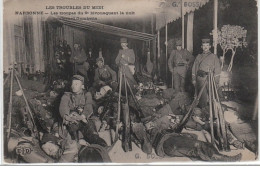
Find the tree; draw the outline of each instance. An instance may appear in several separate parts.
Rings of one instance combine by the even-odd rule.
[[[217,44],[219,44],[223,51],[223,57],[225,61],[225,54],[230,50],[232,51],[232,55],[227,71],[229,72],[232,70],[234,57],[236,52],[237,48],[247,47],[246,37],[247,33],[247,29],[246,31],[243,27],[235,25],[225,25],[221,28],[222,29],[217,31],[217,40]],[[213,37],[214,42],[216,39],[216,37]],[[223,69],[223,65],[222,63],[222,67]]]

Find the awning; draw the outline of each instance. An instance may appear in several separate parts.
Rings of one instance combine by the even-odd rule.
[[[144,41],[148,41],[152,40],[156,38],[156,35],[134,31],[117,27],[112,26],[94,22],[90,21],[82,20],[75,19],[67,17],[57,17],[58,20],[64,24],[69,26],[83,29],[93,31],[105,33],[118,36],[123,37],[140,40]]]
[[[157,8],[156,17],[156,30],[158,30],[165,26],[167,24],[176,20],[181,17],[181,12],[183,9],[183,14],[189,13],[198,9],[210,1],[208,0],[166,0],[165,2],[161,2],[160,4],[160,8],[158,10]]]

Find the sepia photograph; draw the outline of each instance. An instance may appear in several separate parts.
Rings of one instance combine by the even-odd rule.
[[[58,165],[63,164],[89,165],[93,164],[104,165],[177,165],[182,164],[191,165],[259,165],[258,145],[259,147],[258,89],[258,0],[18,0],[3,0],[2,7],[3,20],[2,25],[3,47],[1,70],[3,75],[1,122],[2,137],[1,146],[2,165]]]

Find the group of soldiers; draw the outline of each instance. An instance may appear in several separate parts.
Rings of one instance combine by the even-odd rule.
[[[79,131],[80,131],[84,139],[91,144],[97,144],[103,147],[107,147],[106,143],[103,139],[98,136],[96,127],[95,126],[94,110],[93,106],[94,94],[101,88],[105,86],[109,86],[114,91],[118,91],[118,77],[116,72],[107,65],[104,64],[104,58],[99,56],[96,60],[96,65],[97,67],[94,71],[94,81],[92,85],[87,89],[85,88],[88,78],[89,62],[87,61],[87,57],[84,51],[79,44],[75,44],[71,56],[68,60],[74,65],[71,86],[71,92],[65,92],[61,99],[59,110],[60,114],[62,118],[62,124],[65,128],[67,132],[64,136],[64,130],[59,132],[59,136],[65,138],[69,144],[79,140]],[[133,76],[132,67],[135,62],[135,55],[133,50],[128,48],[127,38],[121,38],[120,41],[122,49],[119,52],[116,58],[115,62],[119,69],[119,71],[123,71],[125,75],[125,79],[128,79],[129,83],[133,88],[135,84],[137,84]],[[70,152],[70,154],[63,154],[61,162],[69,162],[73,161],[73,156]],[[75,156],[78,150],[72,149],[76,145],[67,145],[67,151],[73,150]]]
[[[189,74],[192,73],[192,78],[191,76],[192,83],[195,89],[195,96],[202,88],[204,83],[207,78],[207,74],[211,71],[214,75],[216,83],[219,83],[220,74],[221,70],[220,65],[220,61],[217,56],[210,51],[211,46],[210,39],[206,38],[202,40],[202,47],[203,53],[198,55],[195,60],[189,51],[181,48],[182,43],[180,39],[176,41],[176,49],[171,52],[168,62],[169,69],[172,74],[173,82],[174,89],[178,92],[185,92],[185,88],[186,88],[188,83],[186,79],[189,79]],[[208,96],[206,88],[202,94],[200,100],[199,105],[202,109],[207,106],[207,102]]]
[[[81,131],[84,139],[91,144],[97,144],[103,147],[108,147],[104,139],[100,138],[95,127],[95,120],[93,114],[95,114],[93,106],[93,91],[96,91],[102,87],[107,85],[111,87],[113,92],[114,91],[118,92],[118,78],[123,72],[124,76],[124,79],[119,80],[122,85],[122,91],[128,89],[124,87],[122,80],[127,80],[130,88],[134,88],[137,83],[133,76],[134,74],[133,69],[135,61],[135,55],[133,50],[128,48],[127,38],[121,38],[120,41],[122,49],[120,49],[118,55],[115,60],[115,64],[118,66],[119,70],[118,74],[107,65],[105,66],[103,56],[96,59],[97,68],[95,69],[94,82],[92,86],[89,90],[85,90],[84,84],[86,79],[85,75],[81,73],[82,71],[82,67],[86,61],[86,56],[83,50],[78,48],[77,46],[73,46],[76,52],[72,53],[71,59],[72,61],[82,63],[74,69],[77,69],[77,74],[72,76],[71,92],[65,92],[61,100],[59,110],[63,121],[62,123],[67,131],[68,131],[66,139],[72,143],[79,140],[78,131]],[[174,87],[177,92],[185,92],[185,88],[187,76],[190,71],[192,72],[192,82],[196,90],[200,90],[204,82],[209,71],[212,70],[217,82],[219,80],[220,68],[218,57],[210,52],[211,45],[209,39],[202,39],[202,45],[203,53],[198,55],[196,59],[186,50],[181,48],[181,41],[177,41],[176,44],[177,49],[172,51],[168,63],[169,69],[172,73],[174,81]],[[163,148],[166,151],[163,153],[171,157],[182,155],[183,156],[198,157],[202,159],[207,155],[208,160],[212,159],[218,160],[225,159],[225,157],[217,152],[214,148],[206,143],[193,139],[191,139],[179,134],[172,135],[168,135],[168,137],[160,139],[158,146]],[[132,126],[132,130],[141,141],[143,151],[148,154],[152,152],[152,143],[147,138],[148,132],[145,131],[145,126],[141,123],[134,123]],[[207,106],[207,90],[205,90],[199,104],[200,108]],[[72,162],[72,155],[63,154],[63,162]],[[179,150],[176,149],[177,146],[187,153],[178,154]],[[189,152],[192,150],[201,152],[193,155]],[[172,137],[175,142],[175,138],[180,138],[179,143],[172,142]],[[164,144],[167,140],[170,142],[165,149]],[[241,155],[231,159],[232,160],[236,160],[240,159]],[[185,146],[182,144],[188,142],[191,146]],[[71,151],[70,145],[67,145],[67,150]],[[78,150],[74,150],[75,156],[78,152]],[[65,137],[61,133],[60,136]]]
[[[106,65],[101,53],[97,59],[94,59],[90,51],[88,56],[80,44],[76,43],[72,50],[65,40],[59,42],[59,44],[56,48],[55,53],[57,61],[58,66],[63,70],[63,74],[65,74],[64,79],[70,79],[74,75],[81,75],[84,79],[84,85],[89,88],[93,92],[99,90],[102,86],[109,85],[114,91],[119,87],[117,82],[118,78],[117,73],[113,69]],[[133,76],[134,72],[133,72],[135,60],[135,54],[133,50],[128,48],[127,38],[121,38],[120,41],[122,49],[119,51],[118,55],[115,60],[115,63],[118,67],[120,71],[124,71],[132,88],[137,84]]]

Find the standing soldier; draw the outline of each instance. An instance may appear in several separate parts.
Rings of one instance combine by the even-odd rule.
[[[74,43],[74,48],[72,52],[72,54],[70,58],[70,61],[73,65],[73,75],[78,74],[82,76],[84,76],[85,80],[85,88],[88,80],[87,70],[88,72],[89,68],[89,63],[87,61],[88,58],[85,52],[81,46],[81,45],[76,43],[75,45]]]
[[[184,49],[182,49],[181,44],[182,46],[182,42],[181,40],[177,40],[176,43],[176,49],[178,50],[173,50],[170,55],[170,57],[168,63],[169,69],[172,74],[173,79],[174,83],[174,89],[178,92],[184,92],[185,90],[185,82],[187,78],[187,74],[188,68],[189,70],[191,66],[194,61],[194,57],[192,55],[188,50]]]
[[[116,72],[111,69],[108,65],[104,65],[104,61],[103,57],[99,57],[98,59],[97,57],[96,63],[98,67],[95,71],[94,82],[93,86],[96,88],[96,89],[106,85],[109,85],[113,90],[114,91],[116,90],[118,85],[117,81],[117,77]]]
[[[115,60],[116,65],[119,67],[119,71],[120,71],[126,74],[125,75],[128,81],[131,88],[134,89],[134,85],[137,85],[137,83],[133,76],[134,72],[135,55],[133,49],[129,49],[128,46],[127,39],[125,38],[121,38],[120,40],[122,49],[120,49],[118,54]],[[124,85],[122,85],[122,89],[124,92]],[[122,80],[122,84],[124,84],[124,80]]]
[[[55,49],[55,55],[57,66],[58,68],[56,69],[59,74],[59,78],[61,78],[65,79],[66,77],[65,73],[66,71],[65,67],[66,65],[66,61],[65,54],[64,56],[65,51],[64,47],[63,42],[62,40],[59,40],[59,44]]]
[[[68,80],[69,79],[72,77],[72,72],[73,74],[72,69],[72,67],[70,65],[70,59],[72,51],[70,46],[67,42],[66,40],[63,41],[64,47],[64,56],[66,60],[65,68],[65,72],[67,73]]]
[[[89,82],[91,84],[93,84],[94,80],[95,71],[96,67],[96,61],[92,53],[92,48],[89,48],[88,54],[88,58],[87,62],[89,63],[89,68],[88,72]]]
[[[213,72],[215,79],[217,85],[219,82],[220,73],[221,71],[220,62],[218,58],[215,54],[211,53],[210,48],[211,48],[210,39],[202,39],[202,45],[203,53],[198,55],[196,58],[192,68],[192,82],[195,88],[195,93],[199,92],[201,89],[203,85],[205,80],[207,80],[207,76],[210,69]],[[200,99],[199,106],[202,108],[206,106],[207,106],[208,98],[207,89],[204,89]]]

